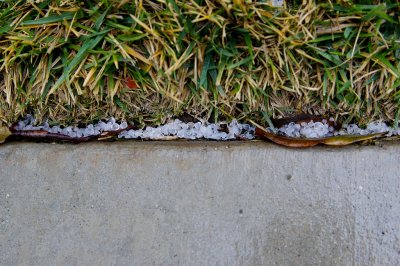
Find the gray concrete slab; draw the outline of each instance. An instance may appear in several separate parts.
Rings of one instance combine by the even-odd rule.
[[[0,265],[400,265],[400,260],[400,146],[396,144],[382,146],[333,148],[321,147],[304,150],[288,149],[262,142],[120,142],[64,145],[25,143],[11,143],[0,146]]]

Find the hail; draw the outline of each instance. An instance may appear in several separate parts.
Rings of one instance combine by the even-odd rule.
[[[364,135],[380,133],[387,133],[386,136],[391,136],[400,135],[400,129],[390,127],[385,123],[381,121],[376,121],[369,123],[365,128],[361,128],[355,124],[342,125],[344,126],[339,130],[335,130],[325,119],[320,122],[303,122],[299,124],[293,123],[293,122],[283,126],[278,129],[278,133],[289,137],[300,138],[320,138],[343,135]],[[329,121],[334,121],[332,117]]]
[[[203,122],[199,122],[193,123],[194,122],[185,123],[177,119],[174,121],[158,127],[147,127],[143,130],[127,130],[119,134],[118,138],[135,139],[162,139],[169,136],[175,136],[181,139],[203,139],[220,140],[247,139],[254,139],[254,127],[247,124],[241,124],[234,120],[226,126],[224,131],[219,123],[215,124]]]
[[[202,139],[200,138],[215,140],[252,139],[254,138],[254,127],[247,124],[241,124],[234,120],[223,128],[225,124],[217,123],[216,124],[204,122],[190,123],[185,123],[177,119],[164,125],[156,127],[151,127],[149,126],[144,129],[140,129],[136,130],[132,129],[128,130],[128,126],[127,122],[118,123],[114,118],[112,118],[105,122],[101,121],[96,124],[89,124],[87,127],[81,128],[74,126],[61,127],[59,126],[50,126],[47,122],[39,126],[35,126],[35,119],[31,116],[27,116],[27,118],[18,122],[15,129],[18,130],[43,130],[52,133],[62,134],[74,138],[97,136],[106,131],[113,131],[124,130],[118,136],[119,138],[132,139],[150,139],[155,140],[173,136],[184,139]]]
[[[255,139],[255,128],[249,124],[239,123],[235,120],[228,124],[218,123],[199,122],[193,123],[194,122],[185,123],[177,119],[158,127],[153,127],[149,126],[143,129],[128,129],[128,123],[124,122],[118,123],[113,117],[106,121],[101,121],[96,124],[91,124],[82,128],[75,126],[59,127],[61,126],[50,126],[47,122],[39,126],[35,126],[35,119],[31,116],[27,116],[26,119],[19,121],[16,126],[16,130],[44,130],[48,132],[66,135],[75,138],[97,136],[103,132],[114,131],[120,131],[118,138],[131,139],[147,139],[151,140],[164,139],[167,137],[174,137],[182,139],[205,139],[216,140]],[[381,121],[375,121],[368,124],[364,129],[355,124],[344,125],[340,130],[335,130],[329,123],[329,121],[324,119],[320,122],[305,122],[298,124],[293,122],[285,125],[276,130],[278,134],[295,138],[320,138],[343,135],[363,135],[386,132],[386,136],[391,136],[400,135],[400,129],[390,127],[385,123]],[[331,117],[330,121],[334,121]]]

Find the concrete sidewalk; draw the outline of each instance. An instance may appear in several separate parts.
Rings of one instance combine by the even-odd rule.
[[[400,145],[334,148],[320,147],[304,150],[288,149],[262,142],[126,142],[67,145],[24,143],[13,143],[0,146],[0,265],[400,265]]]

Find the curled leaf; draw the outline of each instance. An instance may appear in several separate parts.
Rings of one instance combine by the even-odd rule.
[[[97,141],[95,140],[102,141],[107,140],[111,141],[117,139],[119,134],[125,130],[136,129],[136,126],[130,125],[124,129],[120,129],[112,131],[106,131],[100,132],[102,133],[98,135],[94,135],[79,137],[72,137],[68,135],[65,135],[61,133],[52,133],[45,130],[17,130],[17,124],[10,127],[10,140],[23,140],[43,142],[64,142],[79,143],[93,141]]]
[[[70,137],[70,136],[58,133],[51,133],[44,130],[23,130],[21,131],[14,131],[12,134],[13,139],[16,140],[27,140],[45,142],[70,142],[75,143],[86,142],[93,139],[93,137]]]
[[[11,132],[9,128],[4,126],[3,126],[1,127],[0,128],[0,143],[4,143],[4,142],[8,136],[9,137],[11,134]]]
[[[319,139],[301,139],[288,137],[272,133],[265,130],[257,127],[255,133],[256,136],[261,138],[270,140],[275,143],[281,145],[288,147],[301,148],[305,148],[315,146],[319,144],[321,144],[320,143]]]
[[[326,144],[324,145],[342,146],[347,145],[358,142],[375,139],[381,137],[382,137],[388,133],[386,132],[382,132],[384,133],[380,133],[365,135],[346,135],[329,137],[321,139],[321,143]]]
[[[265,129],[256,123],[252,122],[256,127],[255,135],[260,138],[269,140],[277,144],[282,145],[287,147],[302,148],[306,148],[315,146],[319,144],[322,144],[334,146],[343,146],[358,142],[375,139],[384,136],[387,132],[380,133],[367,135],[348,135],[336,136],[321,138],[315,138],[311,139],[303,138],[297,138],[289,137],[269,132]]]
[[[126,130],[134,129],[135,127],[132,125],[131,125],[126,128],[112,131],[106,131],[102,132],[98,137],[97,135],[97,140],[102,141],[106,140],[110,140],[117,139],[118,135],[122,132]]]

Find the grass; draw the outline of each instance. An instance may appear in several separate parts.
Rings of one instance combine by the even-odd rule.
[[[103,0],[99,1],[49,0],[36,1],[2,0],[0,6],[0,123],[10,124],[28,113],[34,113],[39,122],[45,119],[57,124],[87,123],[112,116],[143,124],[163,124],[168,118],[188,113],[195,117],[217,120],[236,118],[242,120],[251,119],[267,125],[271,118],[286,116],[300,112],[331,116],[344,121],[355,121],[362,124],[377,119],[398,123],[400,110],[400,1],[310,1],[286,1],[283,8],[274,8],[267,1],[223,0]]]

